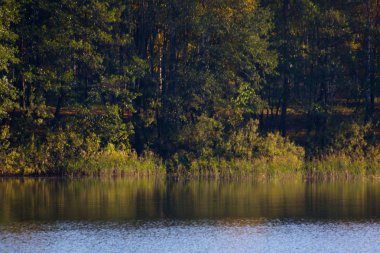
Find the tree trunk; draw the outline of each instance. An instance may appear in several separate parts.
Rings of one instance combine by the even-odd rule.
[[[289,28],[288,19],[290,4],[289,0],[284,0],[283,5],[283,10],[284,28],[283,35],[285,43],[283,46],[283,58],[284,63],[283,86],[282,103],[281,110],[281,132],[283,136],[286,136],[287,128],[287,112],[289,97],[289,77],[290,73],[289,68],[289,42],[290,44],[289,37]]]
[[[62,89],[61,88],[60,93],[57,103],[54,115],[54,121],[56,122],[58,121],[60,117],[60,113],[63,105],[64,95],[64,93]]]
[[[366,115],[365,119],[368,120],[372,119],[374,108],[374,89],[372,73],[372,46],[371,29],[372,25],[371,14],[371,0],[367,0],[367,53],[366,86],[365,95],[366,111]]]

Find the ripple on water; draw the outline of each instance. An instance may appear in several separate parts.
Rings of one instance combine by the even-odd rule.
[[[141,221],[112,223],[102,222],[85,223],[77,222],[59,222],[52,224],[16,223],[0,227],[0,252],[6,252],[380,252],[380,223],[375,221],[361,222],[330,222],[298,221],[234,220],[213,221],[209,220],[189,221],[159,220],[157,221]]]

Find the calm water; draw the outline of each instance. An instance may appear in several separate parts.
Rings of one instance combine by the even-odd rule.
[[[345,182],[314,182],[274,180],[268,182],[249,180],[227,182],[211,180],[171,181],[163,179],[109,179],[105,180],[93,179],[71,180],[49,179],[0,179],[0,252],[380,252],[380,182],[365,180]]]

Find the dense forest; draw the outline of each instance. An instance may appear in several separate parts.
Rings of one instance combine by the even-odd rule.
[[[286,170],[344,170],[349,166],[357,173],[380,172],[380,149],[378,145],[379,95],[380,65],[380,0],[121,0],[0,0],[0,175],[67,174],[97,172],[107,168],[111,170],[190,172],[196,173],[253,171],[261,168],[267,171]]]

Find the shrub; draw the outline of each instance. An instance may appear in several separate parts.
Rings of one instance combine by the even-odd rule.
[[[221,123],[214,119],[202,116],[194,126],[186,128],[182,136],[182,146],[189,148],[183,149],[175,154],[169,163],[170,171],[187,171],[193,174],[207,174],[211,173],[222,174],[232,174],[256,171],[275,173],[278,171],[293,171],[300,170],[304,164],[304,149],[296,145],[292,142],[277,133],[271,133],[264,137],[259,134],[258,129],[258,120],[250,120],[243,126],[233,131],[229,134],[224,130]]]
[[[201,158],[199,157],[208,158],[213,157],[221,155],[221,151],[223,140],[223,126],[220,122],[213,118],[209,117],[205,115],[201,115],[195,124],[192,124],[185,127],[179,137],[179,146],[185,147],[187,152],[193,154],[194,158]]]
[[[147,151],[143,155],[139,156],[134,152],[130,150],[116,150],[114,146],[111,143],[106,149],[94,156],[88,160],[78,160],[70,165],[68,168],[67,174],[72,175],[161,175],[165,174],[165,167],[161,159],[151,152]]]
[[[101,147],[105,148],[110,142],[119,148],[130,148],[130,144],[129,140],[130,136],[134,133],[132,124],[124,122],[120,115],[119,108],[118,106],[107,106],[104,111],[92,111],[87,108],[81,108],[75,115],[71,117],[67,117],[61,126],[68,127],[73,131],[77,133],[85,136],[89,136],[94,134],[99,137]]]
[[[236,157],[248,159],[252,159],[255,154],[258,150],[259,146],[262,141],[262,137],[259,135],[258,130],[259,122],[256,120],[250,120],[245,126],[233,132],[230,137],[227,143],[227,148],[232,157]]]
[[[258,157],[267,160],[273,166],[277,167],[278,169],[299,170],[304,166],[304,160],[305,152],[303,148],[296,145],[288,139],[283,137],[278,133],[270,133],[265,137],[263,138],[258,148]]]
[[[340,125],[336,134],[334,135],[332,144],[329,153],[342,154],[348,155],[352,157],[356,157],[360,158],[365,156],[366,151],[370,146],[369,135],[370,137],[372,128],[371,124],[360,124],[355,122],[353,123]]]

